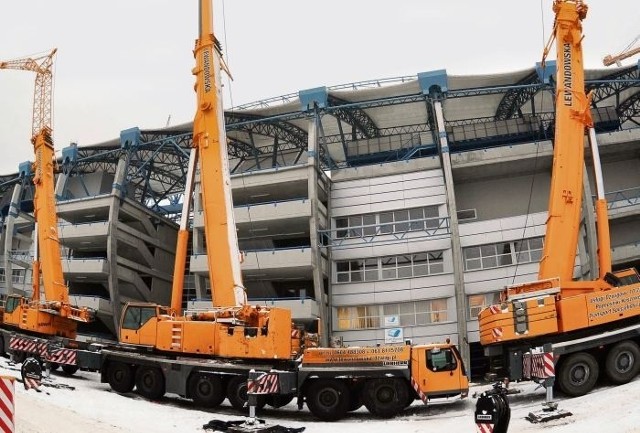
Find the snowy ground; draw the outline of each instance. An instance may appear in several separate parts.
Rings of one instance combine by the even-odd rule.
[[[40,387],[40,392],[25,389],[22,383],[15,381],[15,423],[17,433],[73,433],[77,432],[104,433],[110,432],[131,433],[145,433],[204,432],[203,426],[211,420],[235,420],[243,418],[232,410],[226,401],[217,410],[205,411],[192,408],[189,401],[168,395],[158,402],[149,402],[133,393],[122,395],[112,392],[107,384],[101,384],[98,373],[78,372],[72,377],[54,373]],[[512,384],[512,389],[521,389],[521,393],[509,396],[512,414],[508,432],[536,432],[623,433],[640,432],[640,377],[628,384],[616,387],[601,385],[589,394],[580,398],[558,400],[560,408],[571,412],[573,416],[539,424],[532,424],[524,418],[529,412],[540,410],[545,394],[544,389],[536,389],[535,384]],[[451,433],[476,433],[474,418],[476,400],[472,395],[490,387],[484,385],[474,385],[468,398],[443,405],[424,406],[416,402],[402,416],[389,420],[374,419],[365,409],[360,409],[338,423],[325,423],[315,420],[306,408],[298,412],[295,402],[281,409],[262,409],[257,415],[270,425],[277,424],[291,428],[305,427],[305,433],[318,433],[333,430],[337,433],[412,433],[436,431]],[[12,365],[7,358],[0,358],[0,375],[20,377],[19,366]]]

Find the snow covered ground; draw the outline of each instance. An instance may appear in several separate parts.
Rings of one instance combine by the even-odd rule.
[[[237,420],[243,418],[234,412],[226,401],[218,409],[209,411],[192,408],[189,401],[175,396],[165,396],[161,401],[149,402],[133,393],[122,395],[112,392],[107,384],[101,384],[98,373],[78,372],[72,378],[54,372],[39,388],[40,392],[25,389],[22,383],[15,381],[15,423],[17,433],[73,433],[77,432],[104,433],[110,432],[131,433],[145,433],[204,432],[203,426],[211,420]],[[570,411],[573,416],[538,424],[532,424],[524,418],[529,412],[540,410],[545,394],[544,389],[536,389],[535,384],[512,384],[512,389],[521,389],[521,393],[509,396],[511,408],[510,432],[536,432],[623,433],[640,432],[640,377],[630,383],[616,387],[603,384],[586,396],[570,399],[558,399],[559,408]],[[472,394],[488,389],[489,385],[473,385],[468,398],[443,405],[425,406],[416,402],[401,416],[390,420],[374,419],[364,408],[352,413],[346,419],[336,423],[319,422],[305,409],[298,411],[295,402],[281,409],[262,409],[257,415],[270,425],[277,424],[291,428],[305,427],[304,433],[315,433],[331,431],[338,433],[413,433],[424,432],[469,433],[476,432],[474,417],[476,401]],[[19,366],[13,365],[5,358],[0,358],[0,375],[20,377]]]

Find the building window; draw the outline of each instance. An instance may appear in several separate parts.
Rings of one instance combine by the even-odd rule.
[[[342,330],[353,329],[363,329],[380,328],[379,306],[370,305],[368,306],[342,307],[337,307],[338,329]]]
[[[463,249],[465,270],[473,270],[488,269],[511,265],[516,263],[520,264],[540,261],[542,252],[543,242],[543,237],[538,237],[519,241],[503,242],[499,243],[468,247]]]
[[[458,221],[460,222],[476,220],[477,216],[476,209],[467,209],[463,210],[458,210],[457,213]]]
[[[447,303],[446,299],[436,299],[434,300],[387,304],[381,305],[375,305],[340,307],[337,308],[337,324],[338,330],[350,330],[379,328],[383,326],[385,316],[399,316],[399,326],[403,327],[420,326],[445,322],[448,320]]]
[[[442,251],[389,256],[378,258],[372,258],[335,262],[336,270],[336,283],[388,280],[393,279],[417,277],[444,273],[444,263]]]
[[[378,213],[355,215],[335,219],[336,237],[340,239],[349,238],[357,238],[374,236],[378,234],[384,234],[405,233],[411,231],[421,231],[434,229],[438,229],[441,225],[441,219],[439,216],[438,206],[427,206],[425,207],[407,209]]]
[[[491,305],[500,304],[500,292],[492,292],[483,294],[469,295],[467,298],[469,319],[473,320],[477,320],[479,313],[485,308]]]

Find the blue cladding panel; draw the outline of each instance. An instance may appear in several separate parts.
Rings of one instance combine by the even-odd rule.
[[[423,94],[428,95],[433,87],[434,87],[442,93],[446,93],[448,90],[448,79],[447,74],[445,69],[440,70],[418,73],[418,78],[419,84]]]
[[[127,149],[133,146],[137,146],[140,142],[141,135],[140,131],[141,130],[137,127],[132,128],[121,131],[120,136],[120,141],[122,149]]]
[[[299,98],[301,105],[301,111],[305,111],[312,110],[317,103],[318,108],[326,108],[328,105],[328,91],[326,87],[319,87],[317,88],[303,90],[299,91]]]
[[[74,143],[69,146],[65,148],[62,149],[62,162],[63,164],[74,163],[76,162],[78,157],[78,153],[77,144]]]
[[[544,84],[549,84],[549,78],[556,75],[556,60],[545,61],[545,65],[543,69],[541,62],[536,63],[536,70],[538,77],[539,81]]]
[[[27,161],[19,164],[19,177],[28,177],[32,175],[32,167],[33,163],[31,161]]]

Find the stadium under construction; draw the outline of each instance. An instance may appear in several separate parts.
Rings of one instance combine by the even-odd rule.
[[[452,76],[441,70],[404,77],[315,88],[225,110],[235,218],[240,247],[245,256],[242,272],[250,303],[291,308],[295,320],[312,328],[319,321],[325,334],[348,345],[371,345],[409,340],[419,344],[451,338],[471,360],[472,375],[483,370],[476,315],[480,309],[495,302],[504,285],[535,280],[544,240],[553,146],[555,63],[494,75]],[[113,337],[120,308],[128,299],[169,303],[177,233],[192,137],[191,123],[158,130],[126,129],[100,145],[73,144],[63,149],[56,181],[57,208],[65,274],[74,303],[96,309],[99,320],[82,332]],[[586,71],[586,91],[592,91],[592,111],[599,144],[610,223],[614,268],[640,266],[640,68],[636,66]],[[0,206],[2,221],[0,293],[31,293],[34,220],[32,174],[26,166],[20,172],[0,176]],[[197,185],[183,305],[195,310],[210,297],[202,214]],[[581,236],[574,269],[575,278],[591,276],[597,262],[594,206],[584,206]],[[586,169],[584,183],[585,197],[593,197],[594,179]],[[443,106],[441,117],[434,108],[437,101]]]

